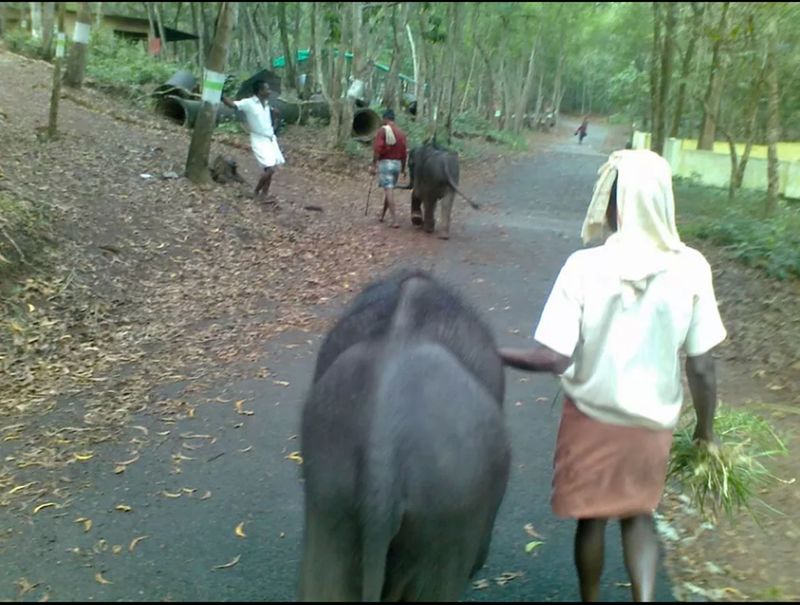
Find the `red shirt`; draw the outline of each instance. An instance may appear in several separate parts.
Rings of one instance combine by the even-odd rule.
[[[395,136],[396,142],[394,145],[386,145],[386,134],[383,126],[379,129],[374,141],[374,157],[378,160],[398,160],[405,163],[407,153],[406,140],[406,136],[395,124],[389,124]]]

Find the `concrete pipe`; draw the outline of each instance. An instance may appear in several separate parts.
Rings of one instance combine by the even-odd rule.
[[[194,95],[194,92],[197,85],[197,80],[191,72],[182,70],[177,72],[166,82],[155,89],[152,94],[154,96],[163,96],[170,94],[187,98]]]
[[[323,120],[330,120],[330,111],[327,103],[320,99],[298,103],[288,102],[279,98],[274,98],[269,101],[280,113],[280,120],[282,124],[305,124],[309,118],[317,118]],[[194,99],[189,99],[176,95],[166,95],[159,98],[155,107],[155,112],[189,128],[193,128],[202,101]],[[352,125],[351,137],[362,141],[371,140],[382,124],[380,116],[373,110],[367,108],[355,109]],[[236,110],[220,104],[217,110],[217,124],[238,119]],[[276,124],[276,133],[280,130],[280,124]]]
[[[369,140],[373,138],[382,124],[382,118],[374,111],[367,108],[355,109],[353,120],[351,137],[360,140]]]
[[[198,100],[185,99],[175,95],[168,95],[159,99],[156,105],[156,112],[166,117],[175,122],[183,125],[189,128],[193,128],[198,113],[202,102]],[[223,122],[237,120],[237,111],[222,104],[217,107],[217,125]]]

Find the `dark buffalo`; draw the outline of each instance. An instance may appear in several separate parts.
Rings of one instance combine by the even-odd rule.
[[[365,288],[327,336],[319,352],[312,388],[303,409],[301,433],[305,487],[305,522],[300,589],[300,600],[457,601],[488,555],[493,524],[508,483],[510,448],[502,411],[505,379],[493,336],[481,318],[456,295],[424,272],[402,271]]]

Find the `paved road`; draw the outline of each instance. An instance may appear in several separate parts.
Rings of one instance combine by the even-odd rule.
[[[142,448],[141,458],[120,475],[113,474],[114,462],[127,458],[134,444],[97,450],[101,465],[72,465],[65,481],[93,486],[65,509],[40,511],[31,523],[6,515],[0,535],[0,599],[103,600],[252,601],[294,600],[301,537],[302,493],[298,465],[286,456],[295,450],[300,407],[321,336],[294,332],[269,343],[263,363],[253,364],[249,376],[208,393],[224,402],[197,407],[195,417],[167,425],[151,417],[137,420],[158,447]],[[495,204],[492,211],[475,213],[461,201],[456,209],[453,240],[436,245],[440,253],[433,262],[433,271],[464,292],[491,324],[502,345],[519,345],[527,340],[561,263],[580,245],[578,234],[597,169],[604,159],[592,144],[603,145],[604,131],[596,126],[580,148],[572,137],[533,157],[505,165],[494,183],[474,194]],[[561,403],[555,378],[509,371],[506,406],[513,447],[513,468],[509,488],[499,514],[489,561],[478,577],[489,580],[489,587],[464,594],[468,601],[575,601],[578,597],[572,559],[573,522],[555,520],[549,509],[552,456]],[[605,601],[629,600],[616,523],[609,527],[602,597]],[[530,555],[523,549],[530,540],[523,528],[530,522],[545,542]],[[180,384],[159,387],[164,397],[180,393],[190,403],[193,395]],[[505,572],[522,572],[502,587],[493,580]],[[662,572],[658,599],[673,600]],[[19,578],[39,585],[20,597]],[[178,437],[186,432],[212,435],[217,440]],[[94,524],[88,533],[75,518],[91,518]],[[245,399],[240,411],[254,411],[253,415],[237,414],[233,402]],[[255,377],[261,365],[273,371],[268,378]],[[247,538],[236,537],[234,527],[242,521]],[[132,507],[129,513],[114,509],[120,503]],[[131,539],[148,536],[129,551]],[[235,560],[239,563],[224,569],[211,569]],[[131,434],[146,438],[139,428]]]

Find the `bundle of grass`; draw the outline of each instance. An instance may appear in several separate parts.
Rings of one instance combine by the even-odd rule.
[[[719,406],[715,420],[715,430],[719,444],[696,444],[693,439],[694,414],[690,412],[684,415],[676,430],[671,453],[668,475],[690,499],[692,504],[706,519],[717,522],[722,512],[731,520],[744,508],[759,522],[752,505],[756,502],[775,513],[782,514],[755,495],[772,482],[781,482],[761,463],[764,459],[786,454],[786,446],[764,419],[749,411]]]

